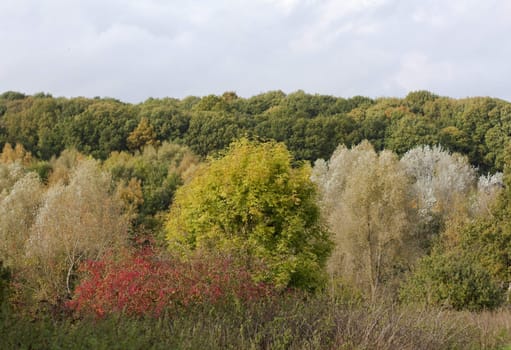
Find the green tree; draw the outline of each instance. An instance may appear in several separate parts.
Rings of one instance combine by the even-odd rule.
[[[140,108],[139,115],[146,117],[153,128],[159,142],[170,141],[175,142],[179,140],[182,140],[188,129],[190,116],[186,113],[183,104],[180,100],[169,98],[162,99],[149,99],[139,106]]]
[[[419,145],[428,145],[432,146],[438,144],[438,131],[433,122],[422,116],[412,114],[404,110],[398,118],[392,118],[393,122],[389,127],[385,143],[386,148],[390,149],[402,156],[407,151]]]
[[[503,286],[511,285],[511,163],[509,159],[506,159],[506,165],[504,175],[504,189],[501,191],[496,204],[491,210],[489,216],[482,217],[475,221],[470,223],[461,231],[460,238],[460,249],[467,252],[472,252],[478,260],[489,272],[493,278]],[[508,146],[506,153],[510,155],[510,147]]]
[[[201,112],[196,112],[192,115],[187,133],[184,140],[186,145],[190,147],[195,153],[202,156],[206,156],[212,152],[223,149],[236,139],[243,136],[245,120],[242,116],[237,116],[221,112]]]
[[[494,170],[493,165],[486,157],[489,151],[486,139],[488,131],[496,124],[496,120],[491,117],[500,104],[497,100],[489,98],[473,98],[460,101],[463,103],[463,110],[455,117],[455,126],[467,135],[470,135],[470,147],[467,154],[471,163],[478,166],[480,170],[485,171]]]
[[[428,102],[433,101],[440,97],[428,91],[422,90],[420,91],[415,91],[411,92],[405,97],[404,102],[406,106],[410,108],[411,112],[420,114],[424,114],[424,105]]]
[[[284,145],[279,143],[255,143],[243,139],[232,144],[223,158],[212,160],[198,172],[197,176],[188,184],[178,189],[168,219],[166,230],[170,251],[188,252],[199,249],[210,249],[239,253],[247,257],[247,265],[255,261],[263,263],[268,269],[263,276],[256,275],[281,287],[294,286],[309,289],[320,287],[325,282],[324,265],[331,249],[328,231],[321,223],[319,210],[315,202],[316,188],[310,180],[310,167],[305,165],[293,169],[291,165],[292,157]]]
[[[141,200],[137,200],[135,206],[131,208],[133,214],[137,213],[136,224],[151,229],[156,230],[163,225],[163,212],[167,212],[175,191],[182,183],[198,162],[197,158],[187,147],[165,142],[159,148],[149,145],[144,147],[143,151],[132,154],[125,152],[113,152],[104,163],[104,168],[110,171],[114,180],[124,184],[132,183],[132,190],[136,186],[134,181],[139,184],[142,195]],[[120,191],[125,192],[126,189]],[[159,220],[161,212],[161,220]]]
[[[111,152],[125,150],[127,149],[127,139],[130,132],[135,129],[137,122],[135,118],[136,109],[129,105],[123,104],[113,100],[99,100],[89,106],[85,111],[73,118],[72,122],[66,124],[66,146],[69,148],[74,147],[80,152],[94,156],[95,158],[106,159]]]
[[[402,287],[400,295],[402,300],[409,303],[419,303],[429,305],[448,307],[458,310],[466,309],[471,310],[478,310],[497,307],[503,300],[504,293],[484,266],[472,255],[453,251],[446,253],[434,253],[421,259],[415,272]]]
[[[19,92],[13,91],[6,91],[0,95],[0,99],[11,100],[18,100],[23,99],[27,97],[25,94]]]

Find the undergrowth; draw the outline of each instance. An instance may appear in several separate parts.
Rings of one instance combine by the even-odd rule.
[[[372,304],[348,304],[320,295],[314,297],[296,294],[245,304],[233,302],[228,304],[214,305],[203,304],[190,307],[179,312],[164,312],[158,317],[129,317],[121,312],[101,319],[64,317],[57,319],[49,317],[28,318],[13,314],[5,306],[0,317],[0,349],[234,349],[430,349],[500,349],[511,342],[511,312],[503,309],[498,311],[478,313],[447,311],[436,309],[416,309],[386,303]]]

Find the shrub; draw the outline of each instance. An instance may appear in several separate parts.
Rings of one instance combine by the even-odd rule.
[[[87,275],[77,287],[73,298],[67,305],[79,314],[93,314],[99,317],[109,314],[122,312],[130,316],[159,315],[165,310],[172,310],[193,305],[214,304],[233,298],[241,302],[247,302],[271,295],[272,289],[269,285],[254,282],[247,270],[228,257],[197,256],[186,262],[175,259],[162,259],[157,257],[151,249],[145,249],[119,260],[108,258],[97,261],[87,261],[81,267],[81,271]]]
[[[503,300],[503,291],[492,279],[490,273],[472,256],[453,251],[446,253],[440,253],[436,252],[431,255],[421,259],[415,272],[404,285],[401,291],[401,299],[406,302],[418,302],[423,304],[449,307],[457,310],[466,309],[474,311],[484,309],[493,309],[500,305]]]

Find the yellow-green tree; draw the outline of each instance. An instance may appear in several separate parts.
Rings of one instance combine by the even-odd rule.
[[[255,276],[282,287],[293,286],[314,290],[325,281],[324,266],[331,249],[328,231],[321,223],[319,210],[316,204],[316,188],[310,180],[310,166],[291,167],[292,157],[284,145],[280,143],[256,143],[243,139],[232,144],[222,158],[212,160],[199,171],[191,182],[178,189],[168,219],[166,230],[170,250],[189,253],[195,250],[216,250],[245,257],[247,264],[262,263],[268,268],[264,274]]]

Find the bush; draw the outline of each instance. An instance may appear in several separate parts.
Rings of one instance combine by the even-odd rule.
[[[447,253],[434,253],[430,256],[425,257],[420,261],[416,270],[401,288],[401,299],[406,302],[419,303],[430,305],[450,307],[456,310],[468,309],[474,311],[485,309],[494,309],[503,302],[504,292],[492,279],[490,273],[472,256],[455,251]]]
[[[98,317],[121,312],[129,316],[138,316],[147,315],[158,316],[165,310],[175,311],[179,309],[202,304],[217,304],[232,298],[242,303],[260,299],[270,295],[273,289],[266,284],[254,282],[247,270],[236,264],[230,257],[197,256],[187,262],[183,262],[176,259],[159,259],[149,248],[119,260],[108,258],[99,261],[88,261],[82,265],[81,271],[87,275],[76,288],[73,300],[68,303],[69,307],[79,314],[93,314]]]

